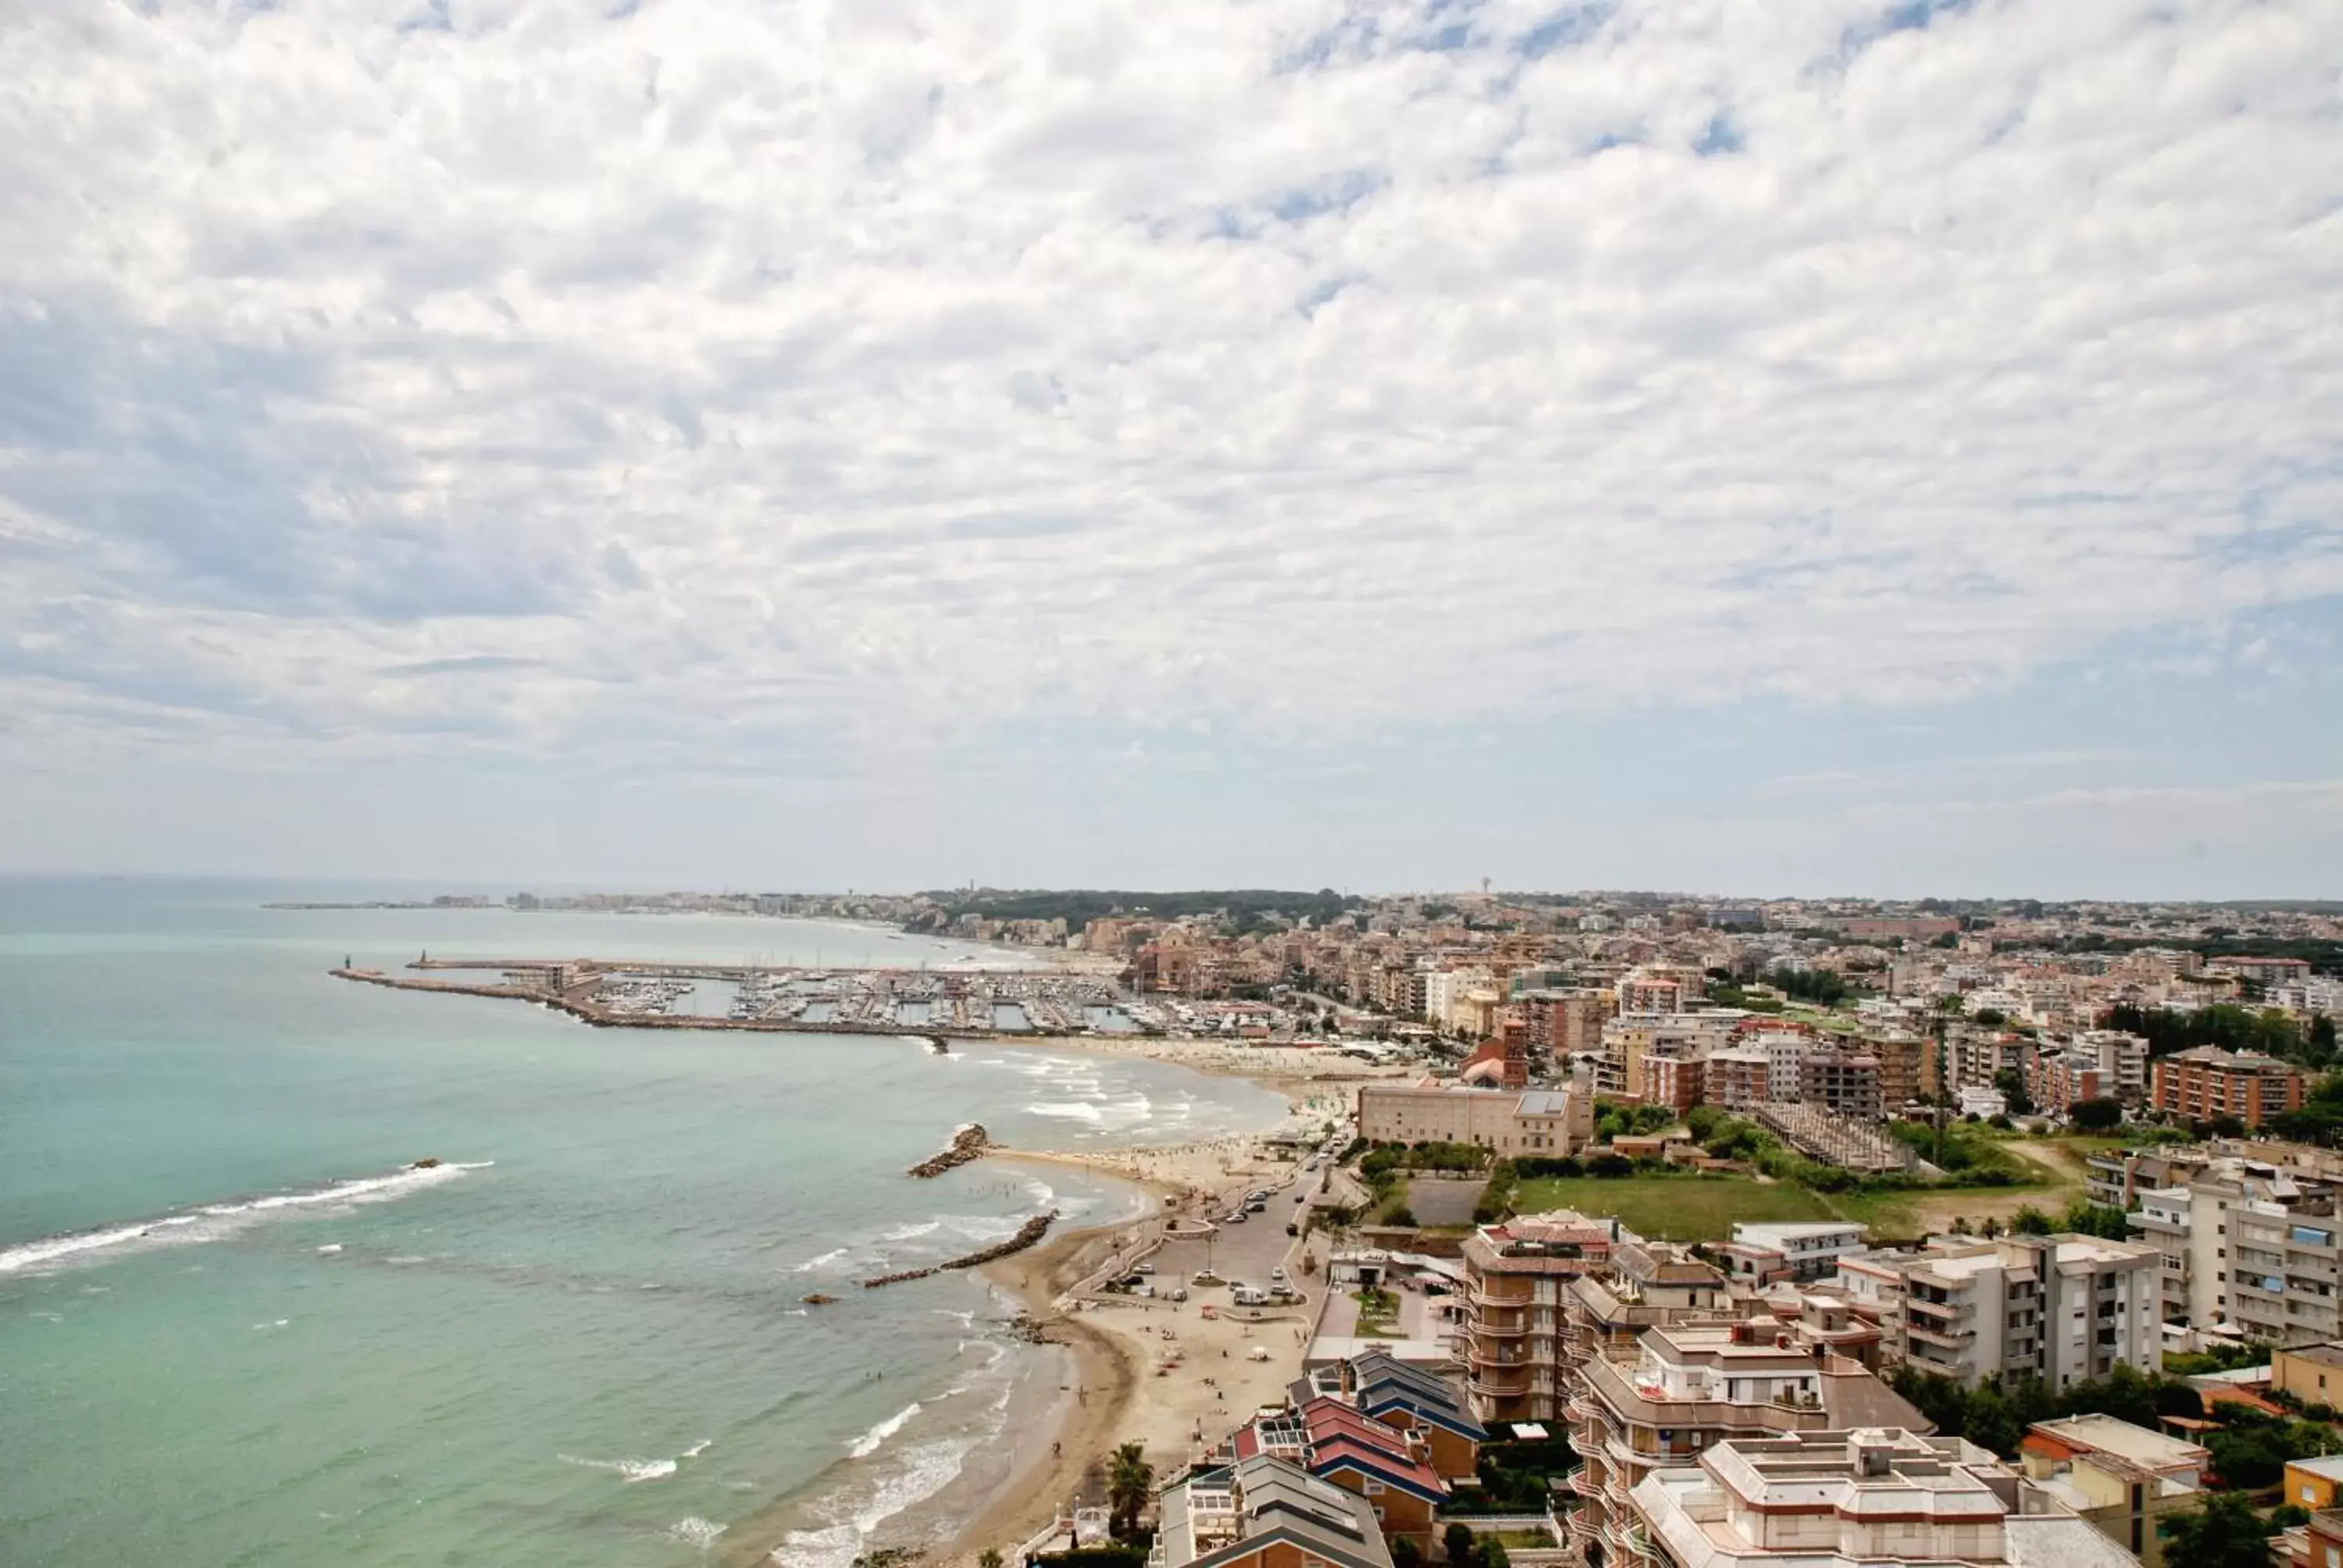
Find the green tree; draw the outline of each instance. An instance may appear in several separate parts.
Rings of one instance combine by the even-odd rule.
[[[1421,1568],[1423,1560],[1422,1552],[1412,1538],[1402,1536],[1393,1538],[1388,1543],[1393,1568]]]
[[[1142,1446],[1135,1442],[1120,1444],[1110,1460],[1108,1478],[1108,1497],[1111,1533],[1120,1540],[1136,1534],[1139,1518],[1153,1494],[1153,1470],[1144,1458]]]
[[[2077,1101],[2070,1110],[2071,1120],[2077,1128],[2091,1131],[2107,1131],[2118,1125],[2122,1121],[2123,1109],[2119,1101],[2107,1097]]]
[[[2188,1564],[2188,1568],[2270,1568],[2272,1557],[2266,1526],[2247,1499],[2237,1492],[2211,1493],[2203,1508],[2167,1516],[2160,1527],[2167,1541],[2166,1558],[2170,1562]]]
[[[996,1547],[988,1547],[979,1556],[979,1568],[1003,1568],[1003,1557],[1001,1552]]]
[[[2029,1203],[2019,1208],[2011,1218],[2010,1229],[2013,1232],[2039,1236],[2051,1234],[2053,1227],[2050,1216]]]
[[[1463,1567],[1475,1562],[1474,1533],[1467,1524],[1451,1522],[1443,1533],[1443,1543],[1447,1562]]]

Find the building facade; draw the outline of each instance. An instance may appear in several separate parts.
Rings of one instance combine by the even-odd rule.
[[[2232,1116],[2249,1129],[2258,1129],[2277,1113],[2301,1108],[2306,1093],[2306,1074],[2275,1059],[2252,1052],[2229,1052],[2207,1045],[2155,1060],[2152,1071],[2152,1109],[2164,1114],[2198,1121]]]
[[[1554,1091],[1511,1091],[1422,1084],[1408,1085],[1366,1084],[1359,1091],[1359,1133],[1371,1143],[1411,1144],[1426,1141],[1468,1143],[1506,1154],[1563,1155],[1577,1153],[1593,1140],[1594,1126],[1594,1093],[1580,1085],[1567,1085]]]
[[[2162,1252],[2154,1245],[2069,1234],[2048,1236],[2011,1235],[1975,1241],[1943,1240],[1909,1254],[1875,1252],[1842,1259],[1839,1271],[1862,1297],[1878,1304],[1887,1359],[1974,1387],[1981,1382],[2037,1377],[2056,1390],[2107,1375],[2119,1363],[2147,1374],[2161,1367]]]

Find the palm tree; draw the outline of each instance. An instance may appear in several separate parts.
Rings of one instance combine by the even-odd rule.
[[[1145,1460],[1141,1443],[1126,1442],[1115,1449],[1109,1464],[1108,1491],[1111,1532],[1116,1538],[1127,1538],[1136,1533],[1139,1517],[1152,1497],[1153,1469]]]

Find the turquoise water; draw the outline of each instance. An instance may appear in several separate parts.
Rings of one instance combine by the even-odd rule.
[[[327,977],[344,956],[387,967],[432,952],[944,964],[998,954],[849,926],[766,920],[458,911],[262,911],[262,899],[337,897],[312,887],[0,881],[0,1562],[45,1564],[679,1564],[735,1559],[748,1543],[787,1539],[781,1561],[830,1565],[918,1516],[920,1501],[1002,1465],[1016,1384],[1056,1375],[999,1331],[1005,1308],[967,1273],[862,1292],[852,1280],[981,1247],[1046,1203],[1077,1222],[1128,1212],[1133,1193],[1065,1172],[981,1162],[926,1183],[900,1174],[968,1120],[1031,1148],[1204,1136],[1267,1124],[1282,1106],[1250,1086],[1036,1045],[967,1045],[946,1058],[898,1040],[599,1030],[514,1002],[394,993]],[[399,1175],[426,1154],[452,1168]]]

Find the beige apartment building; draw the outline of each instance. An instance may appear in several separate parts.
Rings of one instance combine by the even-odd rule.
[[[1593,1219],[1572,1211],[1558,1211],[1481,1227],[1462,1244],[1466,1275],[1459,1349],[1467,1365],[1466,1386],[1475,1417],[1481,1421],[1542,1421],[1554,1418],[1562,1397],[1565,1293],[1576,1279],[1608,1270],[1614,1251],[1641,1241],[1614,1219]]]
[[[1524,1154],[1557,1156],[1579,1152],[1594,1139],[1594,1095],[1582,1085],[1566,1085],[1557,1090],[1523,1091],[1476,1089],[1425,1082],[1413,1085],[1367,1084],[1359,1091],[1359,1133],[1371,1143],[1411,1144],[1430,1141],[1473,1144],[1505,1155]]]
[[[1654,1475],[1697,1465],[1703,1453],[1719,1443],[1802,1432],[1881,1425],[1926,1429],[1926,1420],[1875,1375],[1850,1360],[1805,1349],[1781,1322],[1760,1317],[1744,1322],[1682,1324],[1651,1329],[1639,1337],[1632,1360],[1592,1355],[1573,1368],[1573,1393],[1564,1412],[1581,1463],[1571,1483],[1582,1503],[1567,1522],[1573,1543],[1583,1554],[1598,1548],[1607,1563],[1636,1557],[1634,1494]]]
[[[1726,1276],[1681,1246],[1663,1241],[1624,1241],[1612,1251],[1606,1268],[1570,1281],[1564,1291],[1559,1342],[1553,1351],[1556,1365],[1570,1366],[1594,1355],[1632,1356],[1642,1333],[1648,1329],[1702,1319],[1724,1321],[1734,1315]]]

